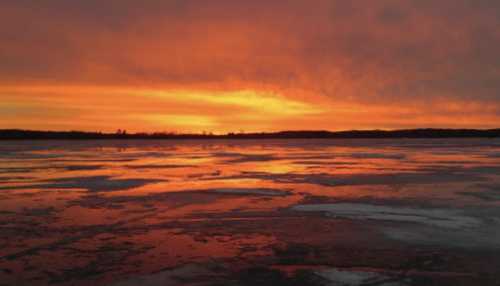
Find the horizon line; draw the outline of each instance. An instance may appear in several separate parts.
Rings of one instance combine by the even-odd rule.
[[[417,128],[413,129],[402,129],[386,130],[382,129],[333,131],[323,130],[287,130],[272,132],[251,132],[247,133],[243,132],[238,133],[230,132],[223,134],[216,134],[207,132],[197,133],[156,132],[150,133],[145,132],[129,133],[125,130],[119,129],[114,133],[108,133],[92,131],[58,131],[36,130],[14,129],[0,129],[0,140],[37,140],[41,139],[56,140],[60,139],[64,140],[121,139],[311,139],[358,138],[469,138],[473,137],[480,138],[500,138],[500,128],[491,129],[443,128]]]
[[[210,134],[214,136],[219,136],[231,134],[272,134],[288,132],[326,132],[331,133],[354,132],[386,132],[409,131],[425,130],[444,131],[493,131],[500,130],[500,126],[493,128],[481,128],[459,127],[426,127],[404,128],[369,128],[330,130],[332,129],[287,129],[272,131],[250,131],[246,132],[242,130],[234,131],[220,132],[205,130],[194,132],[162,131],[136,131],[130,132],[126,129],[118,129],[114,132],[108,131],[93,130],[63,129],[59,130],[55,129],[34,129],[12,128],[0,128],[0,132],[12,131],[27,132],[67,133],[87,133],[109,135],[121,134],[117,131],[126,132],[127,135],[158,134],[189,135],[206,135]]]

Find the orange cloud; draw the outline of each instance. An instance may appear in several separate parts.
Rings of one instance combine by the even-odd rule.
[[[178,131],[200,131],[204,128],[219,132],[240,130],[321,129],[436,127],[492,127],[500,124],[500,56],[496,49],[500,44],[500,5],[494,1],[448,0],[436,1],[390,0],[368,1],[320,0],[260,1],[215,0],[210,2],[145,0],[74,1],[54,0],[46,1],[0,1],[0,128],[77,129],[112,131],[117,128],[150,131],[174,129]]]

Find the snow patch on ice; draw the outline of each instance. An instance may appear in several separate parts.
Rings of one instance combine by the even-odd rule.
[[[291,210],[309,212],[325,212],[331,215],[341,217],[356,219],[365,219],[393,221],[420,223],[432,226],[456,229],[461,228],[468,228],[480,226],[482,223],[479,219],[465,215],[458,210],[450,209],[424,209],[404,207],[381,206],[377,205],[350,203],[338,203],[336,204],[306,204],[293,206]]]
[[[185,282],[193,279],[198,276],[207,276],[211,274],[209,270],[205,268],[195,264],[189,264],[176,268],[155,273],[148,275],[133,277],[127,280],[121,281],[113,284],[110,286],[136,286],[138,285],[145,286],[172,285],[177,285],[184,284],[180,282]]]
[[[409,285],[403,281],[398,281],[388,276],[375,272],[352,271],[342,270],[337,269],[333,268],[334,269],[327,269],[316,271],[315,270],[315,274],[320,277],[327,281],[326,285],[339,286],[371,285],[390,286]]]

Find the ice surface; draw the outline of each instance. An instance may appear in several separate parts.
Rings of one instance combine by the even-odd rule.
[[[410,281],[412,285],[480,285],[496,285],[500,278],[500,201],[498,197],[500,182],[500,139],[447,139],[435,140],[401,139],[397,140],[226,140],[74,141],[0,142],[0,284],[11,285],[207,285],[327,285],[404,285]],[[415,273],[422,276],[418,279],[410,280]]]

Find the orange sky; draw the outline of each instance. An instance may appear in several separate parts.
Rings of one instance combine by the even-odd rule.
[[[309,129],[351,129],[437,127],[491,128],[500,126],[500,33],[500,2],[487,0],[378,0],[374,1],[310,0],[272,1],[111,0],[106,1],[21,0],[0,2],[0,128],[114,131],[119,128],[134,131],[216,132]]]

